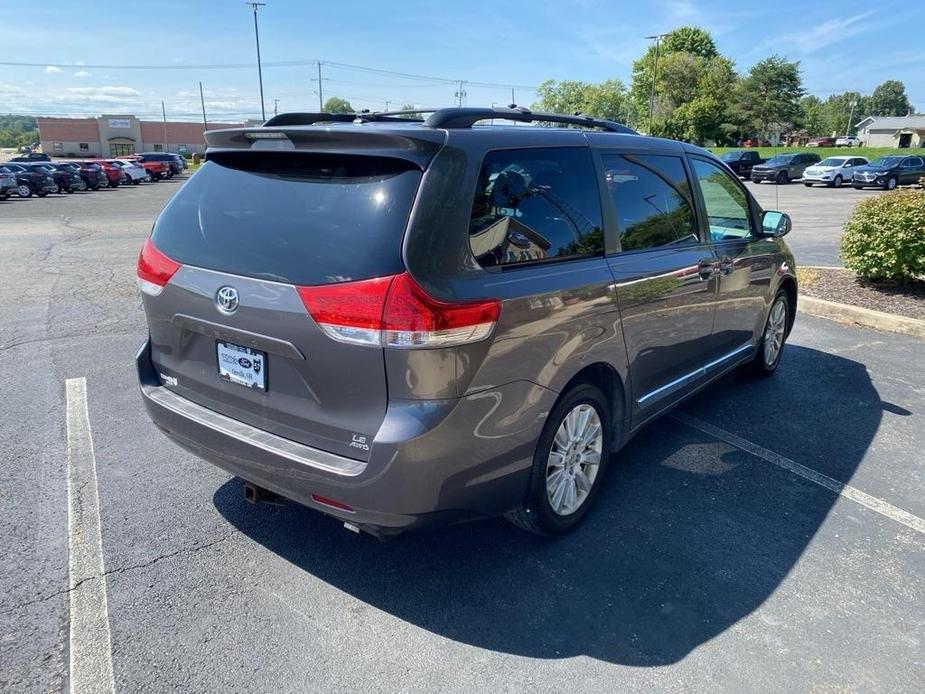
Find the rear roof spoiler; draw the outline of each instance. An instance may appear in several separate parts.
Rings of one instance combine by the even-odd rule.
[[[295,125],[290,127],[282,126],[263,126],[205,131],[205,137],[208,148],[207,156],[225,151],[247,151],[288,152],[307,151],[337,154],[356,154],[406,159],[424,169],[446,140],[445,132],[431,129],[411,128],[397,130],[354,128],[326,128]]]

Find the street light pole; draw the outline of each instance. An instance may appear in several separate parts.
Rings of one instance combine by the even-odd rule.
[[[668,35],[666,34],[659,34],[645,37],[646,39],[655,41],[655,47],[654,64],[651,89],[650,93],[649,120],[648,134],[652,136],[656,92],[658,63],[660,40]]]
[[[263,85],[262,78],[262,70],[260,49],[258,23],[257,16],[258,8],[266,5],[266,2],[246,2],[253,7],[254,23],[256,46],[259,84],[262,120],[266,120]]]

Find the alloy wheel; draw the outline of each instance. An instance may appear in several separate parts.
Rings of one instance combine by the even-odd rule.
[[[783,300],[779,299],[772,306],[764,336],[763,345],[765,366],[771,367],[775,365],[783,345],[786,328],[787,310]]]
[[[600,467],[603,445],[603,432],[600,417],[596,409],[587,403],[575,405],[564,418],[556,432],[547,460],[546,471],[546,485],[547,499],[553,512],[561,516],[569,516],[582,506],[592,489]]]

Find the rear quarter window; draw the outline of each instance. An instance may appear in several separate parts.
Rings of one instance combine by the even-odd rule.
[[[241,152],[210,155],[210,159],[182,188],[157,219],[152,238],[157,248],[178,262],[234,274],[301,285],[314,285],[376,277],[401,272],[401,241],[422,174],[412,163],[395,158],[307,153],[287,154]]]
[[[596,181],[590,150],[586,148],[532,148],[489,152],[482,163],[470,218],[469,239],[472,253],[483,267],[504,266],[600,255],[604,249],[599,191]]]

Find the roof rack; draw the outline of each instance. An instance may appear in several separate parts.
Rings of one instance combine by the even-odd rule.
[[[419,123],[423,122],[423,118],[410,118],[404,117],[422,112],[416,111],[404,111],[382,112],[361,111],[354,113],[295,112],[280,114],[272,117],[264,123],[262,127],[323,124],[321,123],[353,123],[372,122]]]
[[[626,134],[638,134],[635,130],[617,122],[597,118],[581,113],[570,115],[533,111],[513,104],[508,107],[479,108],[475,107],[429,108],[394,111],[344,113],[300,112],[279,114],[266,121],[263,127],[319,124],[326,123],[352,123],[381,122],[401,124],[418,123],[431,128],[470,128],[477,122],[494,119],[531,123],[555,123],[579,126]],[[431,114],[425,119],[421,118],[421,114]]]
[[[619,123],[604,119],[600,119],[581,113],[570,115],[542,112],[535,112],[513,104],[508,107],[479,108],[467,107],[445,108],[434,111],[424,122],[425,126],[436,128],[468,128],[481,120],[499,119],[533,123],[538,122],[574,125],[627,134],[638,134],[635,130]]]

